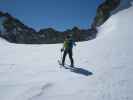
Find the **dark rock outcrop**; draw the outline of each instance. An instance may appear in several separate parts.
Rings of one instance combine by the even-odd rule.
[[[0,12],[0,18],[4,18],[6,20],[3,20],[2,25],[4,30],[0,30],[2,31],[0,35],[2,37],[10,42],[17,43],[34,43],[34,40],[35,42],[37,38],[36,31],[34,29],[30,28],[22,23],[22,22],[15,18],[10,15],[11,14]]]
[[[98,6],[96,14],[96,18],[95,16],[94,20],[92,24],[92,28],[95,29],[96,29],[96,27],[101,25],[109,18],[112,11],[116,9],[119,5],[120,4],[120,0],[106,0],[99,6]]]

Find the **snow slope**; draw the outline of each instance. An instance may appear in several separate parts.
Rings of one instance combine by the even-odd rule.
[[[133,47],[131,43],[133,42],[133,27],[132,29],[133,24],[132,20],[133,16],[133,7],[129,7],[131,8],[126,9],[112,16],[104,25],[99,28],[99,34],[97,39],[90,41],[77,43],[77,45],[74,49],[75,66],[78,67],[78,70],[74,72],[69,71],[59,67],[57,61],[60,57],[60,49],[63,44],[45,45],[30,45],[10,44],[0,38],[0,48],[1,46],[0,54],[0,100],[133,100],[133,95],[132,97],[133,89],[133,55]],[[67,64],[69,61],[67,58]]]

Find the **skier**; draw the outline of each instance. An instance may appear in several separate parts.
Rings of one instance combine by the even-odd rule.
[[[74,61],[72,55],[73,57],[73,51],[72,53],[73,46],[77,46],[76,45],[72,38],[72,35],[68,35],[65,39],[63,46],[61,49],[61,53],[62,51],[63,53],[62,65],[64,66],[65,59],[67,54],[69,55],[69,58],[71,62],[71,67],[74,67]]]

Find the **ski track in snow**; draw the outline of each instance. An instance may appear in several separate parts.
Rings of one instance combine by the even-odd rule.
[[[51,87],[53,85],[51,84],[47,84],[40,87],[41,88],[36,88],[35,90],[37,90],[37,92],[34,93],[34,92],[34,88],[32,88],[26,92],[24,93],[28,93],[31,92],[35,94],[31,95],[32,96],[27,99],[28,100],[35,100],[42,95],[46,93],[44,92],[47,92],[47,89]],[[38,91],[39,89],[41,91]]]

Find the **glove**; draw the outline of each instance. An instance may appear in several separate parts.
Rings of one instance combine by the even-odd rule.
[[[61,51],[62,52],[65,50],[62,48]]]

